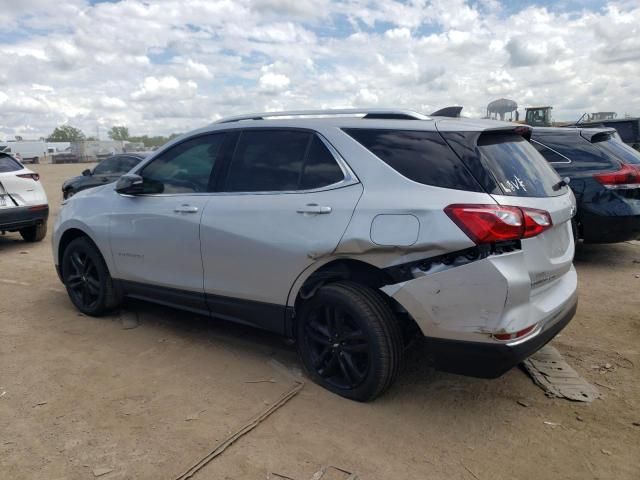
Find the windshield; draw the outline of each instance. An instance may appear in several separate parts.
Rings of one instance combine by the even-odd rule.
[[[627,145],[618,140],[612,138],[612,139],[596,143],[595,145],[611,155],[628,164],[640,164],[640,153]]]
[[[481,153],[481,160],[484,165],[494,176],[503,194],[508,196],[539,197],[557,196],[566,193],[566,187],[553,189],[560,181],[559,176],[534,147],[520,135],[513,133],[496,132],[481,135],[478,141],[478,148]]]

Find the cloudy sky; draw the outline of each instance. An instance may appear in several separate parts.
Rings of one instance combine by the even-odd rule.
[[[474,0],[133,0],[111,1],[73,0],[0,0],[0,139],[47,136],[55,126],[66,123],[82,128],[87,135],[105,135],[111,125],[127,125],[132,134],[165,134],[195,129],[225,115],[268,110],[362,106],[406,107],[427,113],[445,105],[463,105],[468,116],[482,116],[488,102],[501,96],[516,100],[521,107],[534,104],[553,104],[556,119],[575,119],[586,111],[612,111],[640,115],[640,1],[542,0]]]

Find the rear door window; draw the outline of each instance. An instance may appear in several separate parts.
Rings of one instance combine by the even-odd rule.
[[[23,167],[16,161],[8,155],[0,154],[0,173],[4,173],[9,172],[21,170]]]
[[[419,131],[376,129],[344,129],[345,132],[396,171],[409,179],[422,184],[446,188],[473,191],[482,191],[481,187],[466,168],[462,162],[446,143],[437,131]]]
[[[344,179],[344,175],[342,170],[329,150],[318,137],[314,135],[304,164],[300,185],[300,189],[305,190],[321,188],[327,186],[338,183]]]
[[[509,132],[488,132],[479,136],[477,145],[483,165],[494,176],[503,195],[526,197],[544,197],[560,195],[566,193],[566,187],[554,189],[560,180],[559,176],[548,163],[528,141],[520,135]]]
[[[571,163],[571,160],[539,142],[532,140],[532,144],[536,149],[549,163],[556,164],[566,164]]]
[[[533,140],[539,142],[545,146],[552,149],[571,160],[570,168],[572,173],[579,174],[589,174],[598,171],[616,169],[616,164],[608,154],[598,148],[587,140],[578,135],[559,134],[538,136],[534,135]]]
[[[318,136],[309,131],[297,130],[283,130],[256,129],[242,131],[228,170],[224,190],[230,192],[274,192],[312,190],[336,184],[344,180],[344,174],[333,155]]]

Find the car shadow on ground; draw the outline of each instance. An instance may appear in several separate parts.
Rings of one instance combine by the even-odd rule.
[[[262,357],[265,363],[274,360],[285,366],[289,372],[310,384],[311,380],[302,373],[302,365],[298,359],[295,344],[282,336],[225,320],[198,315],[136,300],[128,300],[122,310],[135,312],[140,320],[142,328],[162,329],[167,335],[210,348],[222,348],[238,358]],[[417,340],[405,352],[405,362],[394,386],[374,404],[381,405],[400,405],[429,403],[432,407],[445,411],[449,409],[457,410],[456,405],[461,396],[467,397],[465,408],[480,412],[495,395],[497,390],[510,389],[514,378],[531,383],[517,367],[498,380],[481,379],[446,373],[434,369],[432,359],[424,342]],[[309,385],[318,395],[339,398],[315,385]],[[518,399],[518,386],[508,395]]]
[[[636,253],[635,257],[630,261],[640,263],[640,244],[628,242],[624,242],[611,244],[585,244],[580,242],[576,247],[574,263],[579,266],[608,266],[614,267],[621,266],[628,266],[629,262],[629,253]]]
[[[20,250],[24,250],[33,244],[28,243],[23,240],[19,233],[8,232],[5,234],[0,236],[0,254],[7,254]]]

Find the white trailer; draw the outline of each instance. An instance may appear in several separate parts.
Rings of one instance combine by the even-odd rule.
[[[48,149],[45,141],[6,141],[4,142],[0,142],[0,151],[12,154],[24,163],[38,163],[46,157]]]

